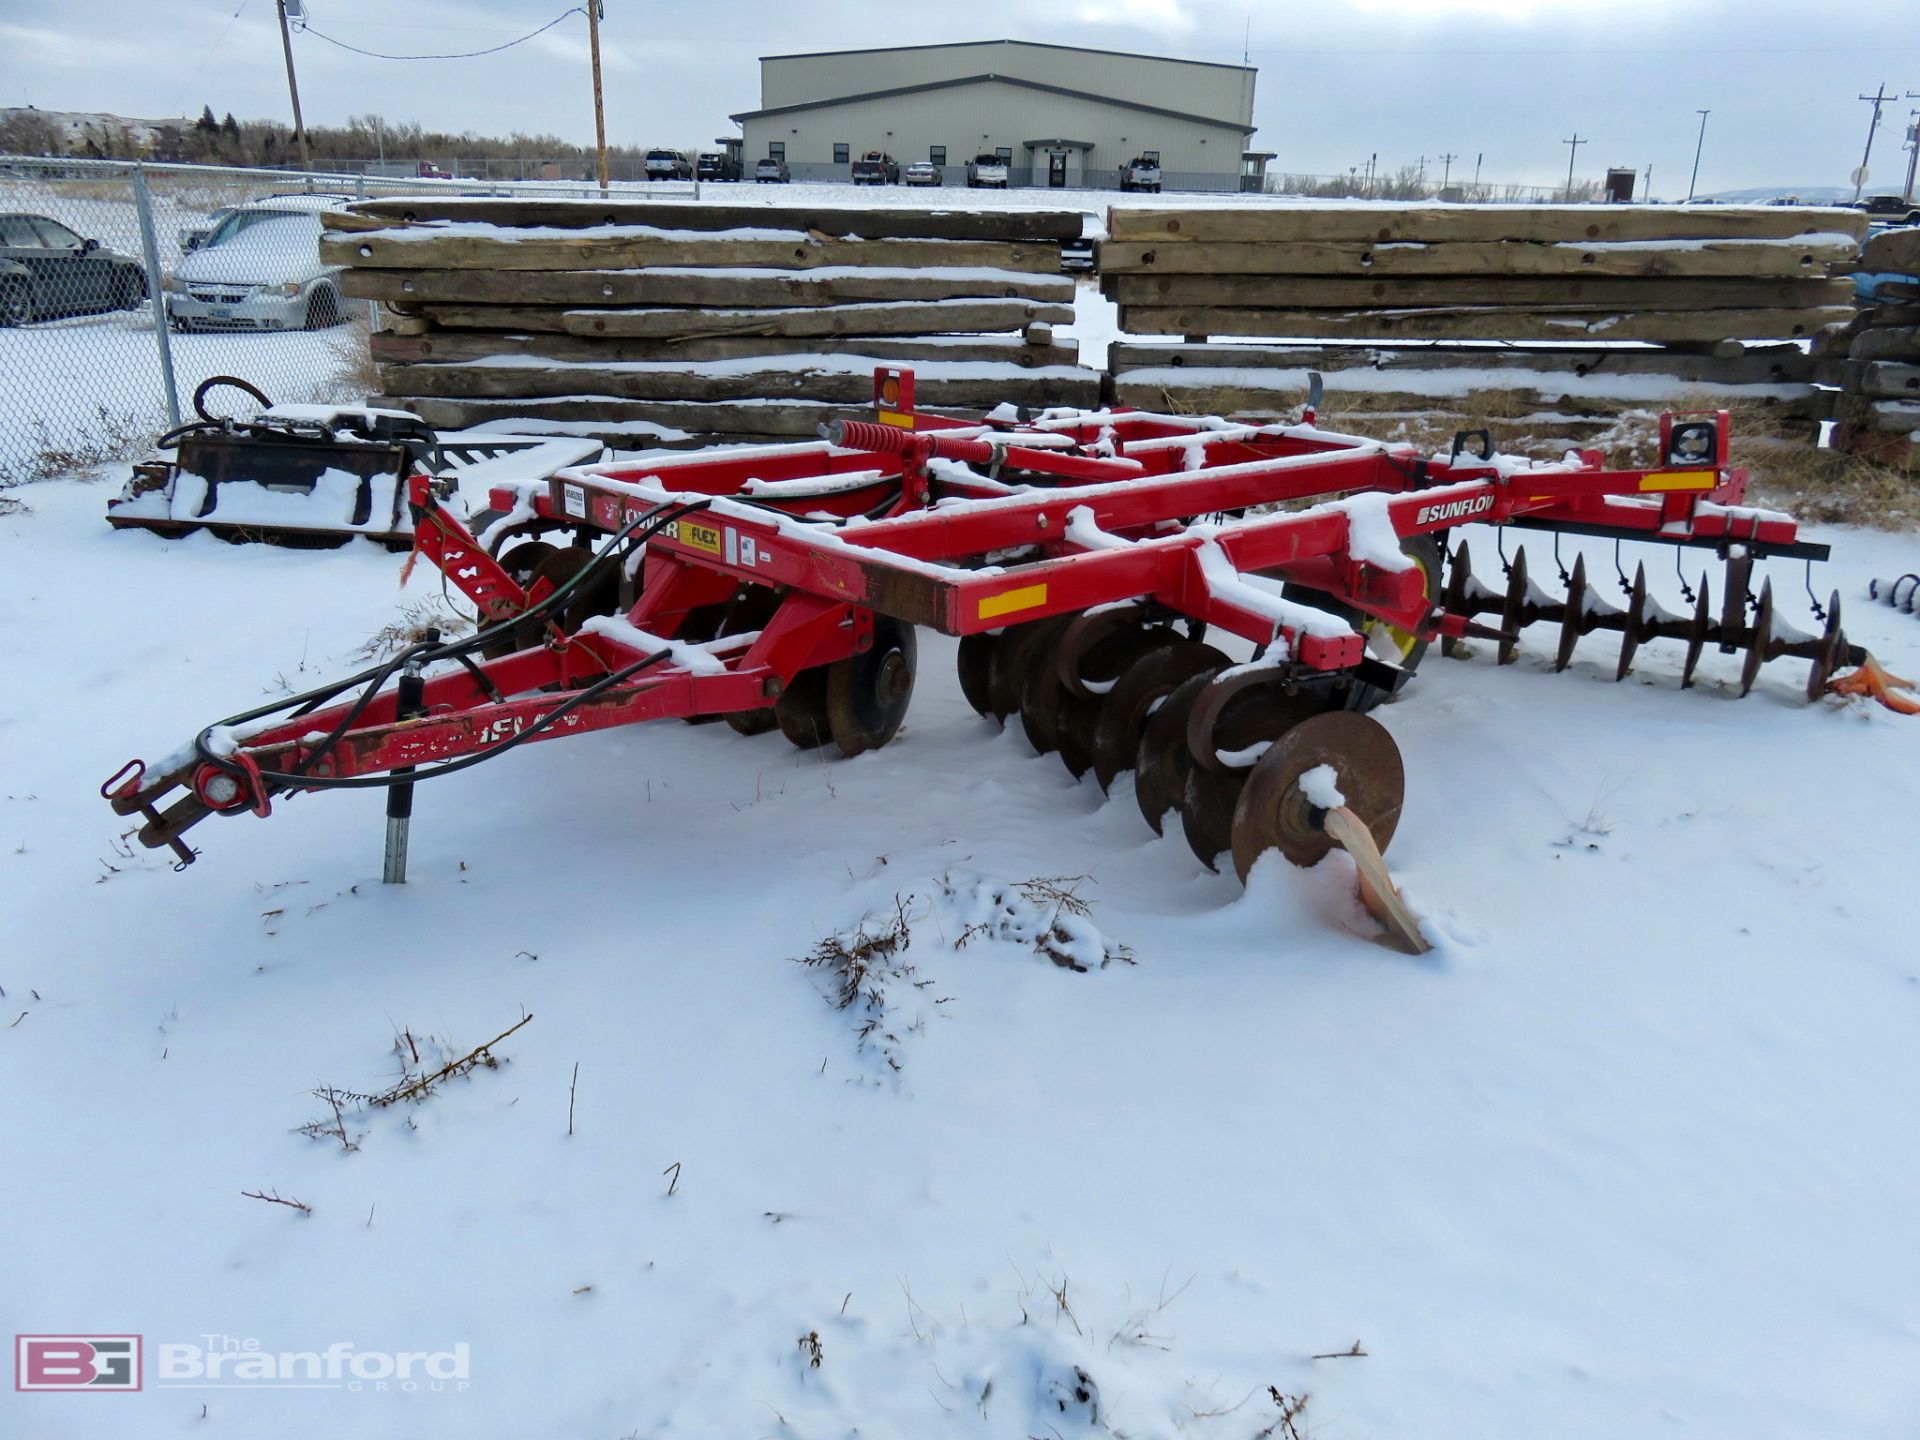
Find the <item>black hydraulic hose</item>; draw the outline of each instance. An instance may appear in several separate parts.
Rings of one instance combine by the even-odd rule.
[[[428,768],[414,769],[404,775],[386,774],[356,777],[322,777],[299,773],[258,771],[262,782],[279,782],[298,789],[388,788],[416,783],[461,771],[498,756],[531,739],[586,702],[637,673],[668,658],[670,652],[663,649],[606,676],[579,691],[508,739],[471,755]],[[246,772],[215,757],[207,757],[215,764],[243,776]]]
[[[675,506],[663,506],[635,517],[614,534],[588,564],[530,609],[460,640],[443,644],[420,642],[402,649],[383,663],[344,680],[216,722],[197,735],[194,748],[201,759],[235,775],[245,775],[244,769],[210,752],[206,742],[212,731],[287,712],[298,718],[357,686],[363,687],[354,705],[294,774],[274,777],[319,786],[319,778],[307,776],[306,771],[337,743],[372,703],[387,680],[410,661],[417,660],[424,665],[447,659],[461,659],[529,623],[546,618],[612,558],[615,548],[635,532],[644,531],[643,541],[682,516],[707,507],[712,501],[702,500]]]

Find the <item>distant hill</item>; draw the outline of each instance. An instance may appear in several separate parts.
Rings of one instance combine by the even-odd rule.
[[[178,150],[182,134],[193,122],[191,118],[149,119],[126,117],[101,112],[68,112],[24,107],[0,108],[0,137],[11,138],[14,147],[34,153],[63,153],[68,155],[120,158],[166,155]],[[11,148],[1,142],[0,149]]]
[[[1717,192],[1698,198],[1717,202],[1755,204],[1791,199],[1803,204],[1828,205],[1853,200],[1852,186],[1804,185],[1800,186],[1767,186]],[[1864,193],[1868,194],[1879,193],[1878,189],[1870,186]]]

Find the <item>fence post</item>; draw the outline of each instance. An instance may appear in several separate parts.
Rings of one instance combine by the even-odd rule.
[[[150,194],[142,166],[136,162],[132,168],[132,183],[137,209],[150,306],[154,326],[169,429],[178,428],[181,422],[178,394],[170,346],[170,332],[166,310],[164,284],[153,220]]]

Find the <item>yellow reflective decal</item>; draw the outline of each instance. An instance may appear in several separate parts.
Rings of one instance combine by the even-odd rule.
[[[978,618],[985,619],[1036,607],[1047,602],[1048,588],[1044,582],[982,599],[978,605]]]
[[[1641,478],[1639,489],[1643,492],[1654,492],[1708,490],[1715,489],[1720,480],[1719,472],[1714,470],[1700,471],[1680,471],[1647,473]]]
[[[911,414],[883,409],[879,409],[876,413],[877,420],[881,423],[896,427],[910,430],[914,428],[914,419]]]
[[[720,554],[722,549],[721,531],[715,527],[686,520],[681,520],[674,523],[674,537],[684,545],[716,555]]]

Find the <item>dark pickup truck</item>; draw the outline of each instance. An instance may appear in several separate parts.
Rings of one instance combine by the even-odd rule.
[[[870,150],[851,164],[851,179],[854,184],[898,184],[900,180],[900,167],[894,158],[882,151]]]

